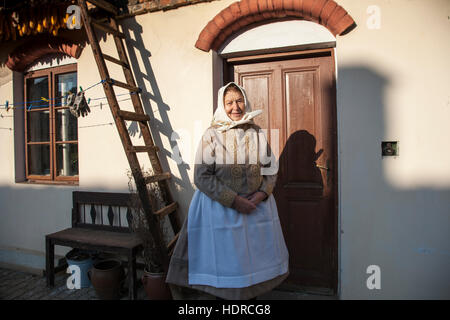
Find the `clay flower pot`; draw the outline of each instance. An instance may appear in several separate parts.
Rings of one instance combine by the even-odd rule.
[[[145,291],[147,295],[150,300],[172,300],[171,292],[168,284],[165,282],[166,278],[166,273],[151,273],[144,269],[144,274],[142,277],[142,281]]]
[[[91,270],[89,270],[88,274],[95,291],[100,299],[105,300],[115,300],[120,298],[121,291],[123,282],[125,278],[125,274],[124,269],[120,261],[112,259],[96,262]]]

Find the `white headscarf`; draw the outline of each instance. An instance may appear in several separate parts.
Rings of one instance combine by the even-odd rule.
[[[262,110],[251,111],[251,107],[246,95],[245,90],[237,84],[233,82],[231,82],[226,85],[220,88],[218,94],[218,99],[217,108],[214,114],[213,119],[211,125],[218,125],[217,131],[222,132],[228,130],[238,125],[253,122],[252,119],[262,113]],[[244,98],[245,106],[244,111],[244,115],[241,119],[237,121],[231,120],[228,116],[225,111],[224,104],[224,93],[226,88],[232,84],[234,84],[241,92]]]

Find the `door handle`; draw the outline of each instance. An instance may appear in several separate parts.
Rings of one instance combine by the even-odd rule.
[[[320,169],[326,170],[326,174],[327,182],[329,181],[330,173],[331,169],[330,171],[329,165],[329,161],[327,158],[326,162],[326,166],[321,166],[323,165],[316,164],[316,168],[317,167]]]
[[[327,167],[323,166],[316,164],[316,168],[317,166],[318,168],[328,170],[326,171],[331,170]]]

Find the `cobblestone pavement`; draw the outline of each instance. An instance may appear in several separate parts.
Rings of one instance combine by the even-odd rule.
[[[3,300],[99,300],[93,288],[67,289],[66,282],[69,275],[61,272],[55,275],[55,286],[52,288],[47,288],[46,283],[46,278],[42,276],[4,268],[0,268],[0,299]],[[147,300],[143,287],[141,285],[138,289],[138,300]],[[123,300],[128,300],[128,292],[126,287],[121,298]]]
[[[0,267],[0,300],[99,300],[98,296],[93,288],[71,289],[67,289],[66,282],[69,274],[61,272],[55,275],[55,286],[52,288],[47,288],[46,283],[46,277]],[[313,295],[297,292],[292,292],[273,290],[256,298],[259,300],[334,300],[336,297]],[[176,291],[172,291],[175,300],[210,300],[216,298],[205,293],[197,292],[192,292],[186,295],[177,295]],[[142,285],[138,286],[137,300],[148,300]],[[126,287],[121,297],[121,300],[128,300],[128,292]]]

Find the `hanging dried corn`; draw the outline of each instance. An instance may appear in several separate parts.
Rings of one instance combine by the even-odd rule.
[[[67,29],[67,21],[72,18],[67,11],[68,3],[46,3],[48,4],[32,7],[23,7],[17,11],[12,12],[8,12],[4,10],[0,10],[0,41],[6,41],[10,40],[14,41],[18,37],[41,34],[45,32],[49,33],[54,36],[56,36],[60,33],[61,29]],[[78,23],[78,21],[70,21],[74,25]],[[73,19],[77,19],[74,14]]]

